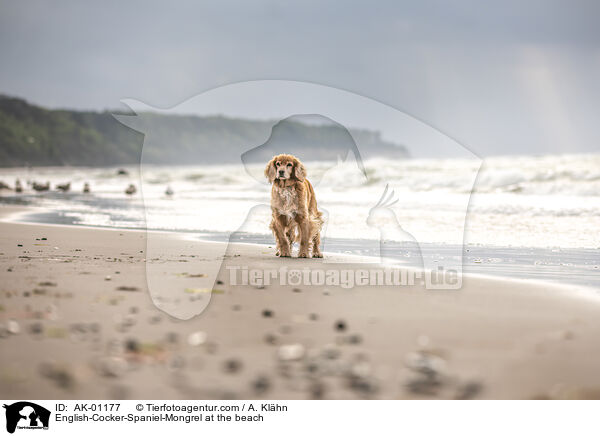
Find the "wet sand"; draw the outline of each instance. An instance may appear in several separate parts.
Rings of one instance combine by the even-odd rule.
[[[356,287],[352,289],[309,286],[232,286],[224,268],[206,311],[187,321],[175,319],[158,310],[150,298],[146,278],[146,263],[161,262],[173,283],[171,299],[182,305],[207,296],[190,292],[193,275],[204,273],[202,268],[221,263],[218,244],[193,241],[174,243],[176,236],[166,233],[153,235],[153,239],[165,242],[161,258],[146,259],[146,232],[0,222],[0,391],[2,398],[56,399],[297,399],[320,398],[328,399],[565,398],[600,398],[600,299],[571,287],[466,277],[461,291],[428,291],[418,287]],[[279,259],[263,247],[252,245],[231,246],[224,263],[268,268],[293,267],[323,268],[319,260]],[[9,206],[0,208],[4,216],[18,209]]]

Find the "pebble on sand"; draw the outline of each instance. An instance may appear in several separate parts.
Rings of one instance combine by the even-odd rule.
[[[319,381],[314,381],[316,382],[311,383],[309,387],[309,391],[311,399],[322,399],[324,396],[326,391],[326,387],[323,383]]]
[[[229,359],[224,362],[224,368],[225,372],[230,373],[235,373],[239,372],[242,368],[243,365],[241,361],[237,359]]]
[[[350,335],[347,339],[347,342],[351,344],[358,344],[362,342],[362,336],[358,334],[352,334],[354,335]]]
[[[336,321],[334,326],[337,331],[344,331],[347,329],[347,325],[345,321],[343,320],[339,320],[337,321]]]
[[[270,333],[267,333],[264,338],[266,343],[273,345],[277,343],[278,341],[278,336],[274,334]]]
[[[162,321],[162,317],[159,315],[154,315],[150,317],[148,321],[151,324],[157,324],[161,322]]]
[[[305,349],[303,345],[298,343],[293,344],[288,344],[280,346],[278,350],[278,355],[279,359],[283,361],[298,360],[302,358],[305,353]]]
[[[134,286],[120,286],[116,288],[118,291],[122,291],[133,292],[139,291],[139,288],[138,288]]]
[[[140,346],[139,342],[135,339],[131,338],[126,340],[125,344],[125,348],[128,352],[135,353],[139,353],[140,351]]]
[[[100,359],[99,364],[99,368],[100,372],[103,376],[110,377],[119,377],[125,373],[128,367],[127,361],[123,358],[118,356],[108,356]]]
[[[459,386],[455,395],[454,399],[465,400],[473,398],[479,394],[483,389],[483,385],[476,381],[470,381],[459,385]]]
[[[192,333],[188,336],[188,344],[191,346],[197,346],[201,345],[205,343],[207,338],[207,334],[205,332],[201,331],[197,331]]]
[[[20,333],[21,329],[19,323],[15,320],[12,319],[7,322],[6,326],[8,333],[13,334],[15,335]]]
[[[168,343],[174,344],[179,342],[179,335],[175,332],[168,332],[167,335],[166,339]]]
[[[268,391],[271,387],[271,383],[269,378],[265,376],[261,375],[255,378],[252,382],[252,387],[254,392],[258,395],[262,394]]]
[[[125,193],[128,195],[134,195],[137,191],[137,189],[135,185],[131,184],[126,188]]]
[[[66,367],[60,366],[53,363],[46,362],[41,364],[39,370],[41,375],[55,382],[58,387],[67,390],[71,390],[75,385],[76,381],[74,376],[70,370]]]
[[[29,325],[29,332],[33,335],[39,335],[43,333],[44,329],[44,327],[42,323],[40,322],[35,322]]]

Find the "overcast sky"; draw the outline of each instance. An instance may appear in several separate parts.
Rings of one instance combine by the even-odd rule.
[[[394,2],[310,2],[253,1],[177,2],[0,0],[0,92],[51,107],[87,109],[118,109],[122,98],[134,98],[163,109],[176,105],[204,91],[235,82],[262,79],[288,79],[328,85],[375,99],[410,114],[462,143],[480,155],[520,153],[595,152],[600,151],[600,1],[570,1],[507,0],[496,2],[475,0]],[[249,105],[240,110],[248,117],[261,115]],[[360,127],[377,125],[367,112]]]

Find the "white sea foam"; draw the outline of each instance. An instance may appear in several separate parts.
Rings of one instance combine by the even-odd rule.
[[[27,195],[28,201],[56,210],[80,224],[180,230],[230,232],[237,230],[245,223],[244,230],[256,233],[268,233],[269,208],[269,188],[265,182],[253,179],[241,165],[228,165],[175,167],[148,166],[128,168],[130,176],[118,176],[115,169],[45,168],[0,170],[0,179],[12,185],[14,178],[55,183],[72,182],[73,190],[80,192],[84,182],[89,181],[92,187],[92,196],[55,194]],[[541,247],[600,247],[600,155],[581,155],[497,157],[485,159],[475,183],[465,223],[465,243]],[[462,234],[455,232],[465,221],[464,206],[472,192],[472,176],[479,166],[477,161],[458,159],[434,159],[396,160],[375,159],[365,162],[366,178],[352,161],[335,164],[323,162],[307,163],[309,178],[314,182],[320,207],[328,212],[327,237],[379,239],[379,229],[365,225],[370,209],[376,204],[388,183],[399,200],[393,207],[398,225],[420,242],[445,243],[461,243]],[[141,186],[141,194],[128,199],[123,191],[130,182]],[[176,195],[169,199],[163,192],[170,185]]]

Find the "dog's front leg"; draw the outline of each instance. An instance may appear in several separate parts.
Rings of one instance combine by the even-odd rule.
[[[307,215],[296,215],[296,221],[298,224],[298,229],[300,236],[300,247],[298,257],[301,258],[305,258],[309,257],[309,236],[310,238],[309,229],[309,224],[308,220]]]
[[[291,257],[291,248],[286,234],[287,222],[287,217],[283,215],[278,216],[273,218],[272,228],[274,232],[276,239],[278,254],[281,257]]]

